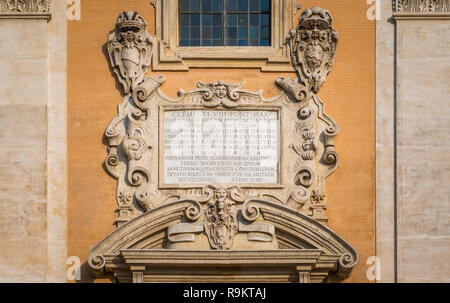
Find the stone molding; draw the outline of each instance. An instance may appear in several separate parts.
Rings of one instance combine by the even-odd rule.
[[[50,0],[0,0],[0,19],[42,19],[49,20],[51,19],[50,6]]]
[[[289,29],[293,27],[293,17],[301,5],[297,4],[297,0],[286,0],[272,1],[271,14],[272,18],[271,22],[272,34],[270,47],[233,47],[229,46],[221,47],[179,47],[179,41],[178,18],[178,0],[171,0],[165,1],[157,0],[151,2],[155,6],[156,26],[156,44],[154,50],[154,58],[152,67],[154,71],[173,70],[188,70],[192,67],[211,68],[258,68],[262,71],[268,71],[289,72],[293,71],[289,56],[289,50],[285,40],[288,37]]]
[[[339,130],[337,125],[324,111],[324,105],[317,95],[333,65],[337,44],[337,32],[332,26],[332,16],[326,9],[314,7],[301,12],[298,26],[290,31],[289,47],[291,51],[290,59],[298,78],[279,77],[276,81],[279,91],[278,95],[269,99],[264,98],[262,91],[254,92],[243,89],[244,83],[230,83],[220,80],[209,83],[199,82],[196,89],[187,92],[180,89],[178,98],[168,98],[160,89],[166,78],[162,75],[143,78],[151,60],[150,51],[153,39],[145,30],[145,21],[135,12],[126,12],[119,15],[114,32],[109,35],[108,44],[111,64],[119,80],[125,87],[126,95],[105,133],[108,154],[103,166],[117,181],[117,229],[100,241],[89,253],[88,262],[95,276],[112,271],[118,280],[135,282],[156,281],[146,270],[159,260],[148,257],[156,250],[161,250],[160,259],[171,259],[162,266],[179,263],[187,268],[195,266],[197,258],[191,258],[192,251],[205,251],[214,264],[219,264],[225,250],[231,253],[247,248],[256,253],[273,254],[275,263],[283,266],[283,254],[295,249],[301,259],[313,251],[318,256],[304,264],[299,260],[290,262],[289,272],[295,271],[298,282],[322,281],[332,272],[340,280],[349,276],[358,259],[356,251],[328,227],[325,212],[327,199],[324,179],[335,171],[339,161],[334,142]],[[277,183],[195,184],[165,184],[164,132],[164,112],[172,110],[212,110],[240,111],[251,110],[275,111],[280,122],[278,148],[278,179]],[[253,266],[248,254],[242,255],[238,256]],[[276,273],[267,269],[267,276],[273,278]]]
[[[120,255],[124,261],[130,268],[133,275],[131,277],[128,271],[116,270],[116,278],[121,282],[131,282],[135,283],[150,282],[192,282],[191,274],[194,270],[200,274],[196,281],[205,283],[218,282],[290,282],[295,281],[299,283],[322,283],[328,275],[328,271],[334,269],[336,257],[323,255],[321,251],[312,249],[302,250],[254,251],[239,251],[241,250],[216,252],[206,251],[174,251],[152,250],[143,251],[137,250],[122,250]],[[142,282],[135,278],[134,268],[140,269],[144,266]],[[227,266],[227,276],[216,275],[217,269]],[[166,266],[172,268],[171,272],[166,271]],[[269,267],[271,271],[260,269]]]

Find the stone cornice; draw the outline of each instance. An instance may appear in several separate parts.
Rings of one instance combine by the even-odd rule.
[[[410,13],[394,12],[393,15],[393,19],[396,20],[450,20],[450,12],[436,13],[426,13],[428,12],[422,13]]]

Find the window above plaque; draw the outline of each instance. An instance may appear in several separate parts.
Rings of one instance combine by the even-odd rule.
[[[293,28],[294,16],[299,7],[296,0],[282,0],[278,1],[264,0],[170,0],[164,1],[158,0],[151,2],[155,5],[156,15],[156,33],[157,39],[152,67],[154,71],[173,70],[182,70],[186,71],[193,67],[200,68],[258,68],[262,71],[292,72],[288,46],[286,42],[289,30]]]

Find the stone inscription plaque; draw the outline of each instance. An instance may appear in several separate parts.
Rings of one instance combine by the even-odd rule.
[[[275,110],[167,110],[162,113],[164,121],[162,159],[164,163],[163,175],[165,184],[177,184],[181,185],[206,183],[243,184],[271,184],[278,183],[279,135],[279,112]]]

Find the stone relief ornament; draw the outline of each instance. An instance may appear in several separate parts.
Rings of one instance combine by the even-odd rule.
[[[229,199],[228,189],[222,186],[216,189],[215,189],[213,202],[209,203],[205,212],[205,230],[212,248],[219,249],[230,249],[233,243],[234,235],[238,232],[237,211],[235,202]]]
[[[199,82],[197,86],[201,89],[204,89],[203,101],[203,105],[207,107],[215,107],[221,104],[225,107],[229,107],[230,108],[239,106],[239,101],[240,95],[239,90],[245,83],[234,84],[226,83],[221,80],[213,83],[207,83]]]
[[[298,101],[302,101],[310,97],[310,93],[317,93],[325,80],[333,65],[335,57],[338,38],[337,32],[332,26],[332,15],[326,10],[318,7],[315,7],[304,10],[301,14],[297,28],[290,31],[290,37],[289,42],[293,66],[297,73],[299,82],[300,83],[290,82],[281,77],[278,81],[279,85],[286,89],[293,94]],[[299,95],[299,91],[303,92]]]
[[[197,88],[187,91],[180,89],[176,98],[167,97],[160,89],[166,79],[164,75],[144,77],[151,60],[152,37],[146,32],[146,22],[135,12],[125,12],[119,15],[114,32],[107,37],[111,65],[127,93],[118,107],[118,112],[105,131],[107,154],[104,164],[106,171],[117,180],[116,199],[118,216],[116,222],[117,228],[94,247],[89,254],[88,263],[94,276],[100,276],[107,272],[113,273],[118,280],[123,282],[156,281],[180,281],[180,276],[192,274],[191,268],[195,266],[194,281],[201,282],[201,277],[211,276],[217,266],[225,266],[238,281],[244,273],[262,282],[272,281],[280,275],[268,269],[263,278],[254,269],[267,267],[268,262],[280,268],[287,276],[297,271],[299,282],[324,282],[330,275],[339,279],[348,278],[359,257],[354,249],[327,226],[325,179],[336,170],[339,160],[334,141],[339,130],[337,124],[325,114],[324,105],[317,94],[333,64],[337,42],[337,33],[332,26],[332,17],[328,11],[315,7],[301,12],[298,28],[291,31],[290,43],[292,63],[297,73],[297,78],[278,77],[276,84],[281,88],[276,96],[265,99],[262,90],[255,92],[244,89],[245,82],[231,83],[221,80],[198,82]],[[196,155],[195,147],[203,148],[212,129],[208,127],[199,142],[192,141],[201,125],[191,129],[185,123],[197,125],[198,121],[189,120],[197,111],[204,120],[218,117],[214,124],[220,131],[220,147],[236,146],[235,154],[215,159],[216,155]],[[243,156],[249,168],[242,170],[257,176],[270,169],[278,178],[250,182],[237,179],[211,179],[212,181],[192,183],[195,178],[207,176],[224,161],[238,162]],[[174,274],[167,274],[162,280],[145,272],[146,265],[159,272],[167,272],[165,266],[169,266]],[[166,140],[179,135],[180,154],[166,154],[174,145]],[[263,166],[257,159],[265,157],[260,152],[268,150],[276,165]],[[169,172],[177,172],[189,181],[166,182]],[[229,117],[243,119],[239,127],[233,128],[226,122]],[[166,169],[167,156],[179,161],[170,170]],[[243,167],[238,164],[230,164],[232,169],[217,172],[224,175]],[[170,119],[180,123],[173,131],[169,125]],[[254,126],[263,121],[263,134]],[[238,141],[240,130],[248,130]],[[265,114],[271,118],[264,121]],[[204,266],[198,267],[200,260]],[[225,276],[218,278],[227,281]]]
[[[107,46],[111,64],[120,81],[124,88],[126,95],[134,88],[142,82],[150,64],[152,55],[153,39],[151,35],[147,32],[147,25],[143,18],[136,12],[124,12],[117,18],[115,30],[109,36]]]
[[[319,203],[313,197],[313,191],[324,192],[324,179],[336,169],[338,161],[338,156],[334,144],[334,138],[338,132],[338,126],[331,118],[324,114],[323,104],[319,99],[317,95],[333,65],[336,53],[338,37],[337,31],[332,27],[332,15],[326,10],[318,7],[314,7],[305,10],[300,14],[298,26],[290,31],[289,45],[290,45],[292,63],[297,75],[297,79],[281,77],[275,82],[290,96],[294,102],[299,102],[299,107],[296,124],[297,140],[289,146],[300,156],[297,160],[298,166],[298,172],[295,178],[295,183],[302,188],[295,189],[286,204],[322,222],[328,221],[325,215],[326,203]],[[325,125],[319,125],[325,121]],[[317,156],[321,157],[318,161]]]
[[[12,13],[10,12],[21,13],[48,13],[50,10],[50,0],[0,0],[0,13],[5,12]]]
[[[450,12],[450,0],[393,0],[393,11],[401,13],[437,13]]]

